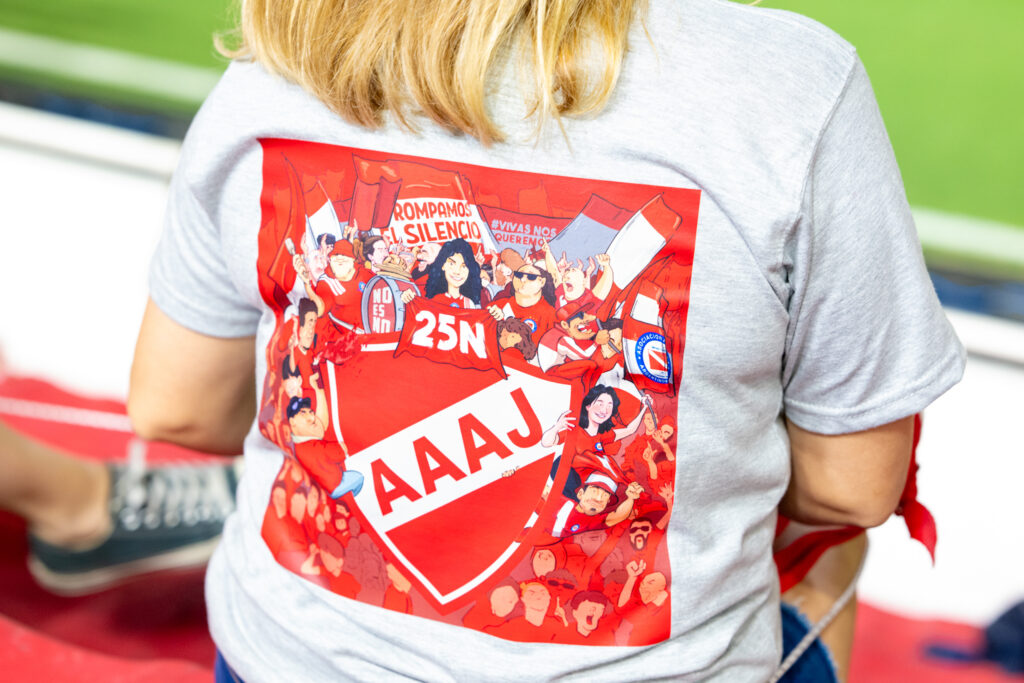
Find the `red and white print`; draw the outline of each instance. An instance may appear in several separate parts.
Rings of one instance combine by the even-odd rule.
[[[676,401],[681,376],[699,191],[544,175],[290,140],[262,139],[264,158],[258,264],[260,292],[278,322],[266,350],[267,372],[258,416],[260,431],[285,454],[264,518],[262,535],[280,565],[322,587],[355,600],[513,640],[601,646],[649,645],[670,637],[672,569],[664,534],[676,495],[676,468],[688,455],[676,451]]]

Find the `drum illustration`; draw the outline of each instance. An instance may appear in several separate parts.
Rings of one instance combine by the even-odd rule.
[[[403,291],[410,290],[419,295],[419,290],[414,283],[406,279],[389,275],[378,275],[369,280],[363,292],[362,303],[362,327],[369,333],[389,333],[401,331],[404,320],[405,305],[401,299]]]

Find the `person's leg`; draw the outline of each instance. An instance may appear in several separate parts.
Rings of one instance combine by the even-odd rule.
[[[203,566],[218,541],[225,518],[234,510],[234,497],[240,470],[240,459],[226,459],[219,462],[179,463],[149,467],[144,462],[145,443],[137,442],[140,458],[127,463],[95,462],[64,453],[26,437],[0,422],[0,506],[26,519],[29,535],[29,570],[39,583],[56,594],[77,595],[98,591],[133,577],[169,569],[180,569]]]
[[[111,527],[107,503],[110,491],[110,477],[107,469],[103,464],[67,455],[22,435],[0,422],[0,499],[0,506],[24,518],[32,534],[51,544],[71,547],[96,542],[109,534]]]
[[[815,564],[802,581],[782,595],[783,602],[796,608],[811,624],[815,624],[829,611],[856,576],[866,552],[866,536],[862,534],[846,542],[828,549]],[[856,597],[854,596],[821,634],[820,639],[829,652],[836,666],[839,681],[846,681],[848,677],[853,642],[856,612]]]

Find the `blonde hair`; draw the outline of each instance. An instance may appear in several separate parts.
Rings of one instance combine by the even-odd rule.
[[[368,128],[381,127],[388,112],[405,128],[415,130],[411,115],[421,113],[448,129],[462,131],[488,144],[504,137],[486,109],[492,72],[505,48],[515,48],[527,59],[533,92],[529,114],[537,116],[538,127],[548,118],[593,114],[605,107],[620,74],[632,19],[646,10],[646,0],[241,0],[241,22],[233,48],[218,40],[219,50],[230,58],[254,58],[270,71],[302,86],[345,119]]]

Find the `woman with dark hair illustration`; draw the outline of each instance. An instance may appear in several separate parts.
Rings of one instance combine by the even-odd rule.
[[[459,238],[444,243],[440,251],[430,267],[425,289],[427,297],[449,306],[461,308],[479,308],[481,287],[480,267],[475,259],[472,248],[466,240]]]
[[[599,470],[625,484],[626,478],[620,467],[611,455],[618,451],[618,443],[637,431],[646,413],[650,410],[651,400],[645,393],[642,398],[642,408],[631,422],[619,428],[614,425],[621,421],[619,414],[620,399],[613,388],[603,385],[598,385],[589,391],[581,402],[578,425],[572,425],[575,419],[570,416],[571,410],[563,412],[557,422],[542,435],[541,444],[547,447],[568,442],[572,454],[571,467],[573,471],[566,483],[566,491],[571,486],[574,492],[587,474]],[[556,458],[552,470],[552,477],[556,471],[560,458]]]

